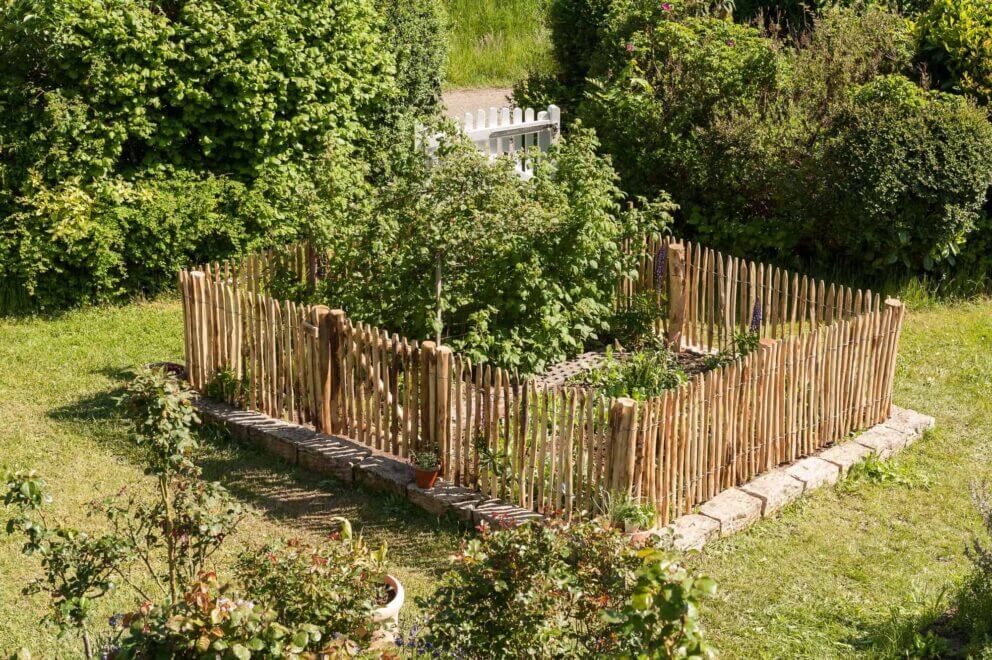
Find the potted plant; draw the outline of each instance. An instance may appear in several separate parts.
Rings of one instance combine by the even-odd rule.
[[[433,487],[442,469],[442,464],[439,450],[437,446],[432,444],[410,453],[410,460],[414,469],[417,488],[426,489]]]
[[[624,494],[607,492],[602,495],[598,504],[599,511],[608,521],[610,526],[624,531],[634,541],[642,540],[648,536],[656,518],[656,512],[653,506],[636,497]]]

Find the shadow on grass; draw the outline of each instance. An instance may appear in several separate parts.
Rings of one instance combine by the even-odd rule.
[[[204,459],[200,462],[205,478],[220,481],[234,495],[280,525],[322,535],[335,531],[339,524],[336,518],[345,518],[352,522],[354,529],[375,545],[386,541],[391,556],[402,560],[406,565],[433,572],[443,568],[450,553],[465,530],[457,523],[430,515],[399,496],[373,491],[309,472],[256,449],[242,446],[228,439],[211,439]]]

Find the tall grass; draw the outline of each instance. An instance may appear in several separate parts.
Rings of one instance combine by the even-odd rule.
[[[548,0],[444,0],[452,25],[447,81],[448,87],[508,86],[520,79],[530,70],[548,68],[551,62],[549,33],[545,22]]]

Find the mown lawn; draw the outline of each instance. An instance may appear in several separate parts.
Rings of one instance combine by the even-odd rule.
[[[51,319],[0,320],[0,478],[15,469],[35,468],[42,472],[55,496],[54,514],[86,529],[98,521],[87,518],[84,504],[144,479],[122,422],[117,418],[113,402],[129,369],[155,360],[182,360],[181,310],[177,301],[167,300],[120,307],[82,310]],[[204,465],[207,478],[218,479],[256,512],[229,544],[228,555],[250,544],[253,548],[266,539],[296,537],[316,540],[334,529],[333,516],[345,516],[369,542],[388,544],[391,570],[402,580],[408,591],[407,625],[417,613],[411,597],[429,592],[432,578],[459,543],[460,531],[408,506],[405,501],[362,491],[291,468],[263,454],[231,446],[213,447]],[[44,657],[61,658],[81,656],[76,640],[57,641],[53,630],[37,625],[46,605],[40,597],[23,598],[19,591],[37,572],[37,563],[20,555],[18,539],[4,536],[0,524],[0,658],[23,646]],[[123,590],[102,605],[100,620],[133,604]],[[0,503],[0,520],[6,520],[6,511]]]
[[[969,565],[962,550],[980,523],[969,499],[969,482],[990,475],[990,449],[992,445],[992,303],[985,301],[912,310],[903,336],[896,384],[895,403],[936,416],[938,428],[895,460],[896,472],[912,486],[867,482],[825,490],[793,505],[778,519],[763,522],[747,533],[715,544],[691,563],[718,579],[721,594],[703,613],[707,630],[723,657],[902,657],[915,631],[927,626],[953,603],[953,589]]]
[[[992,301],[938,305],[912,311],[907,322],[898,369],[896,403],[936,415],[939,429],[897,459],[898,474],[914,486],[862,482],[820,492],[741,536],[718,543],[689,562],[717,578],[722,591],[704,610],[704,625],[723,658],[783,657],[899,656],[910,635],[950,605],[949,591],[968,568],[962,547],[978,525],[968,497],[968,482],[989,474],[989,452],[992,435]],[[93,524],[81,507],[90,499],[143,479],[112,402],[129,368],[154,360],[182,360],[180,314],[177,302],[166,300],[120,307],[83,310],[50,319],[0,320],[0,473],[33,466],[44,472],[56,496],[55,512],[81,526]],[[248,450],[223,445],[212,450],[205,466],[208,476],[220,479],[257,512],[231,544],[231,551],[277,536],[319,537],[332,528],[334,515],[349,517],[370,542],[388,542],[393,568],[414,595],[429,593],[432,578],[458,543],[461,532],[396,501],[315,477]],[[36,572],[36,563],[20,556],[18,541],[0,536],[0,655],[24,645],[49,657],[72,657],[77,647],[36,624],[45,606],[41,598],[24,598],[17,592]],[[124,608],[128,600],[123,593],[103,604],[101,616]]]
[[[525,76],[528,71],[546,68],[550,61],[550,44],[548,31],[545,26],[546,0],[444,0],[452,26],[449,36],[450,50],[446,84],[451,88],[508,86]]]

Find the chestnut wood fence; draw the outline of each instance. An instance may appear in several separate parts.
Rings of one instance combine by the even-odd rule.
[[[402,458],[421,446],[437,444],[443,456],[443,478],[540,511],[569,515],[591,508],[602,491],[626,492],[655,505],[662,525],[720,492],[888,418],[896,357],[905,308],[899,301],[816,281],[793,272],[725,255],[700,245],[663,238],[625,247],[640,255],[636,275],[618,282],[616,305],[625,307],[637,296],[653,297],[665,311],[656,328],[674,346],[708,353],[731,346],[735,332],[754,330],[763,338],[759,350],[696,377],[684,385],[649,400],[609,399],[594,390],[571,386],[548,386],[491,365],[478,364],[430,341],[413,341],[348,318],[344,311],[277,300],[264,294],[281,277],[309,284],[319,279],[318,256],[304,244],[179,273],[185,320],[185,346],[191,384],[237,405],[344,436]]]

